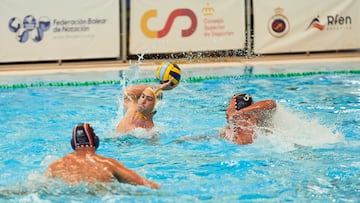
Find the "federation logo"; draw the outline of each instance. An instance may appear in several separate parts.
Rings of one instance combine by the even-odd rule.
[[[22,21],[19,18],[15,17],[10,18],[8,25],[9,31],[15,33],[16,35],[17,40],[21,43],[23,43],[27,42],[30,37],[34,42],[40,42],[44,37],[44,32],[48,31],[50,28],[50,19],[47,17],[40,17],[37,21],[35,17],[31,15],[26,15]]]
[[[268,26],[269,33],[273,36],[279,38],[284,36],[288,33],[290,28],[290,24],[288,20],[283,14],[283,9],[279,7],[274,10],[275,11],[275,15],[274,15],[269,19]]]

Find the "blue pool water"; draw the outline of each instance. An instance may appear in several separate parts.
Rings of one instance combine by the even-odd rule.
[[[358,73],[317,73],[313,71],[359,70],[359,63],[281,65],[276,67],[260,65],[253,67],[232,67],[212,69],[183,69],[183,82],[174,90],[166,91],[155,118],[156,127],[150,133],[139,129],[128,135],[114,133],[114,129],[122,115],[121,96],[125,84],[73,85],[54,86],[42,85],[36,87],[0,88],[0,134],[2,138],[0,144],[0,202],[183,202],[360,202],[360,82]],[[161,190],[156,190],[117,183],[89,185],[84,184],[71,187],[57,181],[44,179],[42,175],[49,163],[72,151],[69,142],[73,125],[80,122],[90,122],[101,139],[98,153],[118,160],[141,175],[161,184]],[[278,104],[273,131],[271,135],[265,135],[260,132],[254,144],[241,146],[226,141],[218,137],[218,130],[225,125],[225,108],[230,97],[236,92],[246,92],[252,94],[255,101],[266,99],[275,99]],[[107,71],[53,75],[36,75],[24,77],[13,76],[1,78],[2,84],[21,83],[25,81],[29,84],[45,84],[50,82],[109,80],[122,80],[123,73]],[[255,77],[260,72],[278,73],[286,71],[291,72],[299,70],[312,71],[314,73],[302,76],[266,75]],[[135,69],[125,73],[134,77],[153,77],[153,71]],[[204,139],[190,140],[200,136]],[[244,73],[250,76],[241,77]],[[235,77],[225,77],[230,74]]]

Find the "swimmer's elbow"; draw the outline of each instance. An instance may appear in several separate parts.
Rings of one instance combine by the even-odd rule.
[[[272,108],[276,108],[277,106],[277,105],[276,101],[272,100],[271,101],[270,99]]]
[[[259,107],[262,107],[264,109],[269,109],[267,110],[275,109],[277,106],[276,102],[273,100],[266,100],[262,101],[260,104],[259,102]]]

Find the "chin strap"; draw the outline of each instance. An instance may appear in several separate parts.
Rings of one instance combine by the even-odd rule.
[[[148,120],[150,119],[147,117],[147,116],[140,112],[137,112],[137,117],[140,118],[141,118],[147,121]]]

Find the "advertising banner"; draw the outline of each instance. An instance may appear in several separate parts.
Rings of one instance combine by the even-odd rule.
[[[360,11],[360,1],[356,0],[307,0],[299,1],[277,0],[253,0],[254,22],[254,49],[255,53],[279,53],[339,50],[360,49]]]
[[[130,41],[129,50],[130,54],[153,53],[163,53],[186,52],[197,51],[220,50],[243,49],[245,45],[245,4],[244,0],[214,0],[202,1],[184,0],[180,1],[176,0],[135,0],[131,1],[130,34]]]
[[[2,0],[0,6],[0,31],[1,35],[0,40],[0,62],[38,61],[51,60],[79,59],[100,58],[108,58],[119,57],[120,53],[119,28],[119,0],[63,0],[59,1],[49,0]]]

